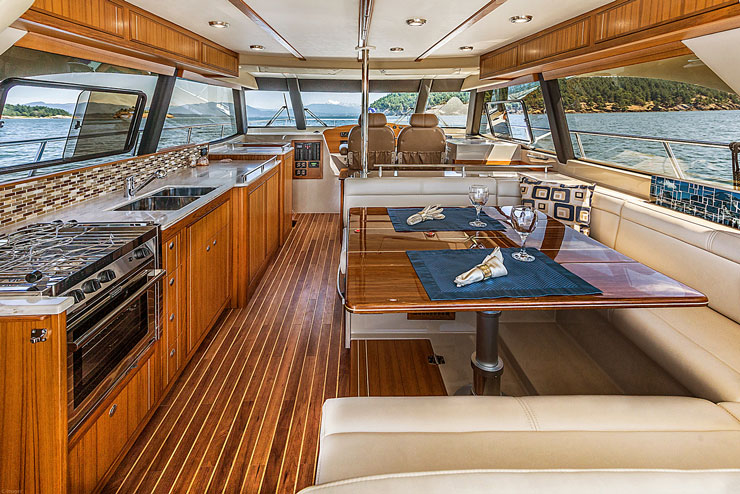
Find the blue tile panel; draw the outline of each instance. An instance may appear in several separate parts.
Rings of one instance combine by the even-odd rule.
[[[721,224],[740,229],[740,191],[731,191],[710,186],[657,176],[653,176],[651,182],[651,199],[655,204]]]

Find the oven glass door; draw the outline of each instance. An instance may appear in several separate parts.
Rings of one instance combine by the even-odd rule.
[[[83,318],[73,323],[68,332],[68,352],[69,416],[71,429],[80,423],[127,373],[136,360],[158,337],[161,284],[162,270],[145,269],[120,288],[113,291],[111,295]]]

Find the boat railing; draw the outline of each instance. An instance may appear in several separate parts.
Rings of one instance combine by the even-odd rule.
[[[459,172],[462,177],[467,177],[468,172],[503,172],[526,171],[543,170],[546,174],[549,169],[554,168],[551,163],[513,165],[461,164],[450,163],[440,164],[407,164],[398,163],[394,164],[376,164],[374,165],[378,172],[378,177],[382,177],[385,169],[393,171],[394,176],[398,176],[398,171],[450,171]]]
[[[48,137],[8,141],[0,141],[0,148],[8,147],[32,145],[38,145],[33,160],[29,161],[25,165],[36,163],[43,161],[43,156],[49,143],[56,142],[63,142],[70,138],[72,139],[95,138],[99,137],[103,134],[96,134],[83,137],[67,136]],[[196,124],[180,126],[164,127],[162,131],[186,130],[187,131],[185,144],[192,144],[193,129],[210,128],[220,128],[220,138],[223,138],[227,127],[232,123],[208,123],[204,124]],[[138,147],[139,141],[144,130],[143,128],[138,130],[136,144],[130,154],[134,155]],[[37,168],[28,170],[28,176],[34,176],[36,172]],[[14,167],[10,165],[7,172],[11,172]],[[0,173],[3,173],[2,168],[0,168]]]
[[[571,128],[570,133],[573,138],[578,149],[580,159],[590,159],[585,149],[583,141],[583,136],[601,137],[636,141],[649,142],[661,145],[677,178],[682,179],[687,178],[686,174],[680,165],[679,161],[674,152],[672,145],[686,145],[691,146],[730,150],[730,143],[714,142],[672,138],[663,138],[594,131],[572,130]],[[543,127],[532,127],[533,130],[546,132],[535,139],[535,143],[544,138],[550,135],[550,129]]]

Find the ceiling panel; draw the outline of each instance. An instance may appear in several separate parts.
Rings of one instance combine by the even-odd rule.
[[[179,0],[173,1],[151,0],[127,0],[131,3],[235,51],[246,53],[275,54],[284,55],[289,53],[282,46],[235,7],[227,0],[210,0],[204,4],[203,0]],[[212,20],[230,22],[230,27],[226,29],[211,28],[207,23]],[[265,47],[265,51],[255,52],[249,49],[249,45],[261,45]]]
[[[371,52],[371,58],[405,60],[413,60],[489,2],[485,0],[433,0],[419,1],[375,0],[375,5],[370,32],[369,44],[377,48]],[[427,23],[420,27],[411,27],[406,24],[406,19],[418,17],[427,19]],[[397,54],[390,52],[390,48],[396,46],[404,47],[404,51]]]
[[[612,0],[509,0],[486,17],[433,53],[431,57],[440,57],[459,56],[463,53],[458,48],[467,45],[475,47],[473,52],[467,52],[467,55],[479,55],[577,16],[611,2]],[[516,15],[532,15],[534,20],[525,24],[514,24],[510,22],[509,18]]]
[[[306,58],[356,58],[355,46],[357,46],[359,6],[359,0],[354,0],[246,0],[249,5],[267,22],[284,37]]]

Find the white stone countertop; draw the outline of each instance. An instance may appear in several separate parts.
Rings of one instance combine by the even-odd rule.
[[[60,220],[64,221],[75,220],[82,222],[152,222],[160,225],[164,231],[193,212],[236,187],[248,186],[263,174],[276,166],[278,161],[272,160],[236,160],[225,162],[212,162],[210,166],[190,168],[184,168],[169,174],[163,179],[156,179],[136,194],[136,198],[127,200],[123,194],[124,176],[121,177],[121,189],[84,202],[0,229],[0,233],[9,233],[27,224]],[[116,208],[164,188],[174,186],[216,187],[216,189],[177,211],[115,211]],[[0,316],[35,315],[59,314],[67,310],[73,303],[71,297],[29,297],[13,295],[0,296]],[[251,171],[246,182],[241,182],[239,177]]]

